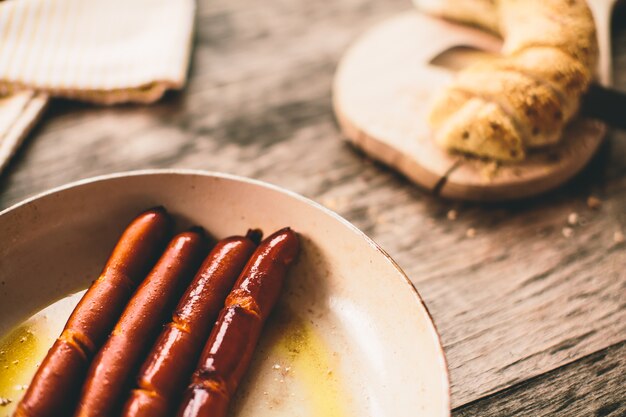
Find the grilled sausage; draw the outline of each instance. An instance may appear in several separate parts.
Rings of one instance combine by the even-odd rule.
[[[172,322],[165,327],[143,365],[137,379],[138,388],[133,390],[121,414],[126,417],[150,417],[169,416],[178,404],[178,399],[189,379],[204,344],[228,293],[260,240],[260,231],[250,231],[246,237],[231,237],[220,241],[207,257],[187,291],[180,301],[172,317]]]
[[[62,333],[49,351],[16,409],[14,417],[57,417],[71,414],[75,405],[75,401],[91,358],[103,343],[115,324],[137,284],[143,279],[161,253],[170,233],[171,219],[162,207],[146,211],[133,220],[121,236],[101,274],[92,284],[70,316]]]
[[[125,398],[125,393],[143,356],[147,353],[158,334],[160,329],[184,290],[192,279],[206,253],[206,240],[202,229],[193,229],[174,237],[157,263],[132,297],[111,334],[90,365],[75,415],[79,417],[105,417],[118,414]]]
[[[263,325],[278,298],[288,268],[299,252],[299,243],[296,233],[286,227],[265,239],[255,252],[237,281],[234,288],[228,296],[224,307],[202,353],[198,366],[184,395],[182,404],[178,411],[178,417],[226,417],[229,402],[249,365]]]

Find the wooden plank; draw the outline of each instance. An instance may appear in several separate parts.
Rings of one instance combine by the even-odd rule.
[[[615,241],[616,232],[626,233],[626,134],[615,132],[589,168],[569,185],[551,194],[530,201],[504,205],[459,205],[430,197],[393,172],[368,160],[341,140],[330,106],[330,84],[337,60],[352,39],[374,22],[411,6],[405,1],[348,0],[339,2],[281,1],[260,3],[247,0],[200,3],[197,43],[188,90],[171,94],[154,106],[93,107],[57,100],[0,181],[0,209],[27,196],[70,181],[111,172],[154,167],[181,167],[222,171],[266,180],[309,196],[342,214],[381,244],[413,279],[430,309],[442,335],[451,369],[453,404],[459,406],[557,368],[624,339],[626,318],[624,302],[626,245]],[[626,28],[623,24],[616,37],[616,81],[626,89]],[[587,207],[586,198],[593,193],[604,202],[598,211]],[[569,214],[578,213],[578,225],[568,225]],[[571,236],[564,237],[563,228],[571,228]],[[467,237],[474,228],[475,237]]]
[[[462,417],[479,416],[483,417],[496,416],[579,416],[616,417],[626,415],[626,343],[621,342],[555,370],[519,384],[490,396],[468,404],[453,411],[453,417]]]

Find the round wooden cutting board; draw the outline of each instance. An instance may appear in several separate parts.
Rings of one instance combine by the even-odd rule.
[[[557,147],[529,154],[524,162],[513,164],[497,164],[451,154],[437,147],[431,137],[427,119],[433,97],[452,79],[455,70],[480,57],[497,54],[502,43],[498,38],[475,29],[459,25],[411,11],[389,19],[374,27],[358,39],[346,53],[340,63],[334,80],[333,93],[334,109],[340,125],[347,138],[373,158],[394,168],[419,185],[442,197],[454,199],[485,201],[516,199],[535,195],[554,188],[568,180],[585,166],[596,151],[606,132],[606,126],[599,121],[581,118],[572,122]]]

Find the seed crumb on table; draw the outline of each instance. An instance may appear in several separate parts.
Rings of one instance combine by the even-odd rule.
[[[591,209],[598,209],[600,208],[602,204],[601,200],[594,196],[589,196],[587,199],[587,206]]]

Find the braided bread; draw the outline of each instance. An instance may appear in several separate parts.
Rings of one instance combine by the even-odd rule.
[[[434,102],[429,120],[437,143],[447,149],[501,161],[518,161],[524,159],[527,150],[556,144],[560,140],[564,127],[577,114],[582,96],[587,90],[597,63],[598,51],[593,18],[584,0],[414,0],[424,10],[446,18],[478,26],[501,35],[504,39],[502,57],[478,63],[462,70]]]

